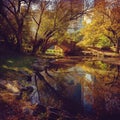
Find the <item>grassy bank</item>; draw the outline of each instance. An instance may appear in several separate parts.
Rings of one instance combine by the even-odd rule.
[[[29,56],[17,54],[12,52],[7,52],[9,53],[1,54],[0,57],[0,78],[7,78],[7,75],[11,73],[11,74],[15,74],[15,72],[21,71],[25,71],[29,73],[33,72],[32,71],[31,66],[32,62],[36,59],[35,58],[34,56]]]

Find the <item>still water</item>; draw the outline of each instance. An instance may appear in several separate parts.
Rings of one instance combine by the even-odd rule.
[[[91,60],[85,59],[87,60],[76,59],[70,58],[68,59],[58,59],[54,60],[54,65],[55,63],[56,67],[52,66],[51,67],[48,72],[52,77],[49,76],[43,73],[42,73],[47,81],[53,89],[51,89],[45,85],[41,82],[39,83],[40,95],[41,103],[47,106],[53,106],[59,109],[64,109],[68,111],[72,114],[80,114],[78,113],[86,114],[90,114],[100,116],[111,115],[119,115],[120,111],[120,66],[105,63],[101,61],[95,60]]]

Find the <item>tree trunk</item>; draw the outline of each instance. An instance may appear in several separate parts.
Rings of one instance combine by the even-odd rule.
[[[39,48],[39,45],[38,44],[34,44],[33,47],[32,51],[32,55],[35,55],[37,52]]]
[[[45,44],[43,47],[42,45],[41,52],[43,54],[44,54],[46,50]]]
[[[43,43],[44,39],[40,39],[40,40],[34,43],[32,51],[32,54],[35,55],[39,49],[39,48]]]
[[[22,51],[22,27],[21,25],[18,31],[18,34],[16,34],[17,42],[16,47],[16,51],[19,53],[23,52]]]
[[[44,54],[47,49],[47,46],[49,38],[45,39],[44,38],[44,42],[41,47],[41,52]]]
[[[16,52],[21,53],[22,51],[22,39],[23,38],[19,37],[17,38],[16,51]]]
[[[17,41],[16,51],[19,53],[22,53],[23,52],[22,45],[23,40],[22,42],[23,37],[22,33],[23,27],[23,22],[24,22],[22,18],[21,20],[18,24],[18,31],[16,35]]]
[[[120,47],[120,38],[117,39],[116,48],[116,53],[119,53]]]

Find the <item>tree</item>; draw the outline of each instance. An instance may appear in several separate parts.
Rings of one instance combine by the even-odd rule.
[[[119,51],[120,47],[119,49],[120,41],[120,11],[119,13],[120,9],[120,1],[118,0],[115,1],[110,3],[109,1],[108,5],[107,3],[108,9],[105,13],[104,11],[103,13],[105,16],[109,21],[109,25],[110,26],[106,27],[106,29],[108,33],[105,34],[106,37],[112,42],[116,49],[116,52],[119,53]]]
[[[119,54],[120,31],[119,32],[120,26],[119,22],[120,20],[120,15],[119,11],[120,9],[119,2],[106,2],[106,3],[102,1],[101,4],[98,5],[93,9],[91,21],[89,24],[85,24],[85,26],[82,31],[81,31],[84,36],[84,40],[80,43],[78,44],[81,44],[86,45],[84,44],[90,45],[97,46],[101,44],[103,46],[115,46],[117,54],[118,52]]]
[[[12,32],[6,22],[2,17],[0,14],[0,39],[1,41],[0,42],[5,45],[8,45],[9,48],[9,43],[12,41],[10,41],[12,34]]]
[[[52,4],[52,9],[50,9],[51,4],[50,6],[51,1],[49,0],[47,1],[41,0],[39,4],[39,11],[37,8],[37,14],[39,13],[39,17],[38,19],[38,15],[34,16],[33,17],[34,21],[36,24],[36,30],[34,40],[33,50],[32,53],[35,54],[38,50],[40,47],[40,50],[44,53],[47,47],[47,43],[53,40],[53,41],[57,39],[61,36],[61,37],[65,35],[67,31],[69,25],[71,21],[76,20],[84,14],[86,10],[83,9],[83,2],[78,0],[73,1],[71,0],[63,1],[65,0],[54,0],[54,2]],[[35,12],[34,10],[33,14]],[[49,26],[48,24],[49,22]]]
[[[104,16],[96,10],[94,11],[94,15],[92,15],[91,21],[90,23],[86,23],[90,20],[88,19],[82,24],[84,24],[84,28],[80,30],[80,33],[78,33],[83,35],[83,40],[78,43],[78,45],[89,46],[94,46],[92,47],[100,46],[98,47],[106,46],[110,46],[110,44],[109,40],[104,34],[106,31],[105,27],[109,25],[108,24],[106,21],[104,24]]]
[[[53,40],[53,41],[59,38],[60,38],[60,41],[65,34],[66,36],[66,34],[68,27],[71,23],[71,21],[76,20],[83,15],[86,11],[86,9],[83,9],[83,0],[65,0],[67,1],[61,0],[52,0],[54,1],[48,0],[10,0],[6,1],[4,0],[0,0],[0,14],[2,18],[5,22],[8,27],[9,25],[9,30],[13,32],[10,33],[15,37],[12,38],[14,42],[13,42],[15,45],[16,51],[21,52],[23,51],[24,43],[26,44],[30,44],[32,43],[33,48],[32,53],[35,54],[38,50],[40,47],[40,50],[44,53],[46,49],[47,44]],[[35,9],[35,6],[38,6],[37,9]],[[32,31],[31,27],[32,28],[33,26],[34,30]],[[31,21],[31,25],[29,24]],[[51,3],[52,1],[52,5]],[[31,36],[30,34],[31,32]]]
[[[22,50],[23,34],[23,30],[24,22],[25,18],[29,12],[30,5],[32,1],[33,0],[10,0],[4,1],[6,0],[1,0],[0,3],[1,9],[0,13],[1,15],[4,19],[12,31],[15,37],[16,41],[16,50],[19,52],[23,51]]]

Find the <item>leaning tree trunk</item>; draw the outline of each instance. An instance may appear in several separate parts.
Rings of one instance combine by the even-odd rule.
[[[42,46],[44,40],[42,39],[40,39],[40,40],[34,43],[33,45],[32,54],[35,55],[39,49],[40,46]]]
[[[46,45],[42,46],[41,51],[42,54],[44,54],[46,50],[46,46],[44,46]]]
[[[35,55],[37,52],[39,48],[39,45],[38,44],[34,44],[33,47],[32,51],[32,55]]]
[[[40,49],[42,54],[45,54],[46,51],[48,46],[47,45],[49,38],[45,39],[44,38],[44,43],[42,44],[41,49]]]

